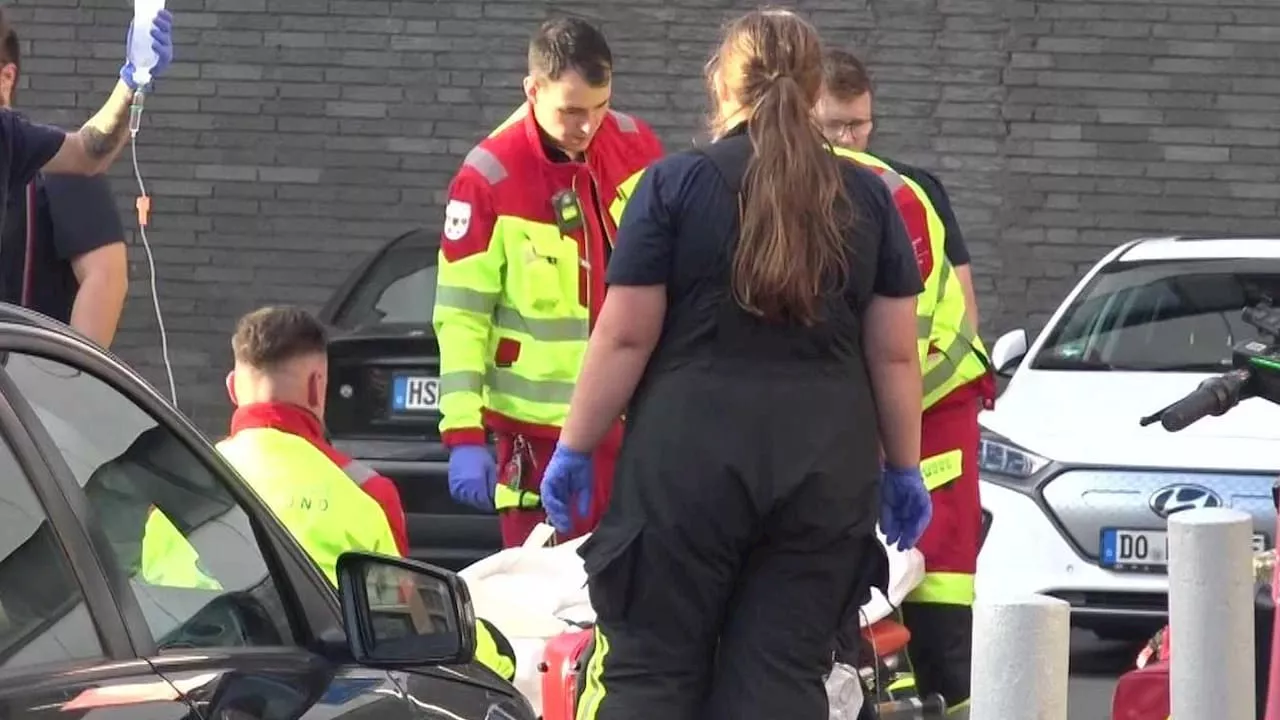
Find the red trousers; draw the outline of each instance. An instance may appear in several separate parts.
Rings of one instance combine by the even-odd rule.
[[[1267,685],[1265,691],[1267,700],[1265,709],[1264,720],[1280,720],[1280,603],[1276,603],[1275,622],[1272,629],[1272,636],[1269,656]],[[1273,569],[1272,588],[1272,597],[1274,601],[1280,593],[1280,563]],[[1278,519],[1276,531],[1280,532],[1280,519]]]
[[[588,512],[584,518],[575,516],[573,530],[567,535],[557,534],[556,542],[564,542],[579,537],[594,530],[608,506],[613,484],[613,475],[621,438],[621,424],[617,423],[593,453],[594,486]],[[517,434],[497,433],[497,465],[499,473],[498,482],[510,484],[515,478],[510,477],[516,466],[522,466],[522,477],[518,479],[520,488],[538,494],[546,467],[555,449],[557,440],[527,435],[522,435],[527,454],[524,463],[511,463],[516,444]],[[499,518],[504,548],[521,546],[536,526],[546,520],[546,512],[541,507],[534,509],[511,509],[500,511]]]
[[[987,395],[984,378],[959,388],[925,413],[922,420],[921,461],[947,452],[961,450],[961,475],[931,492],[933,516],[917,547],[924,556],[928,573],[975,574],[981,535],[981,511],[977,459],[980,437],[978,414]]]

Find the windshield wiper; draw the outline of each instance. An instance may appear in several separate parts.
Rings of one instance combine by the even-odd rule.
[[[1184,372],[1207,373],[1221,373],[1233,369],[1230,362],[1221,362],[1179,363],[1152,365],[1138,365],[1126,366],[1120,369],[1143,372]]]
[[[1229,362],[1174,363],[1166,364],[1112,363],[1088,359],[1050,356],[1037,359],[1033,366],[1034,369],[1058,370],[1150,372],[1192,372],[1219,373],[1232,369]]]

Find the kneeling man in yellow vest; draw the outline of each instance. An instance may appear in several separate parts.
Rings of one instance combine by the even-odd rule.
[[[384,508],[359,486],[359,480],[333,461],[325,451],[321,432],[312,438],[297,428],[305,424],[280,422],[238,423],[233,420],[231,436],[217,444],[217,449],[261,497],[336,587],[336,559],[346,551],[365,551],[401,557]],[[273,418],[306,413],[320,428],[327,386],[327,336],[323,325],[303,309],[269,306],[242,317],[232,341],[236,367],[228,382],[228,391],[237,406],[237,417],[250,408],[269,408]],[[219,584],[199,569],[197,552],[163,513],[153,509],[148,519],[143,541],[142,580],[155,585],[221,590]],[[489,622],[477,620],[477,642],[476,659],[510,682],[515,677],[515,657],[508,642]]]

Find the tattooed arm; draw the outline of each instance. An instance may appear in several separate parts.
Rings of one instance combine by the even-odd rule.
[[[124,82],[117,82],[111,96],[101,109],[76,132],[67,134],[66,139],[57,153],[43,168],[46,172],[68,174],[93,175],[105,172],[115,160],[129,135],[129,115],[134,93]]]

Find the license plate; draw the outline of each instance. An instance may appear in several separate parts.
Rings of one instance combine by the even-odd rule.
[[[1120,570],[1134,570],[1160,572],[1167,570],[1168,558],[1168,544],[1166,531],[1153,530],[1109,529],[1102,530],[1100,548],[1100,563],[1102,567]],[[1254,534],[1252,540],[1252,549],[1256,552],[1265,550],[1267,546],[1267,538],[1265,534]]]
[[[405,375],[398,375],[393,378],[391,398],[391,407],[393,412],[404,412],[437,411],[439,407],[439,389],[440,381],[438,377]]]

